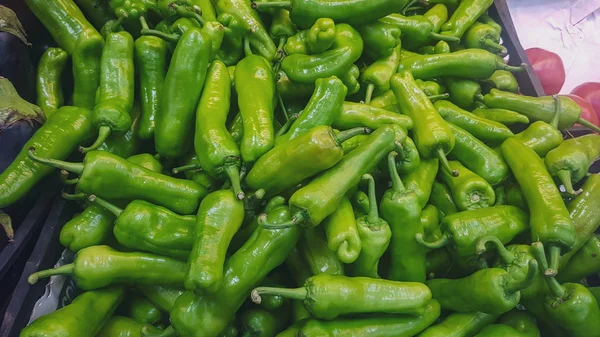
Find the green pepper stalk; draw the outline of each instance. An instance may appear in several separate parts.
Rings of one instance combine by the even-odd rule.
[[[335,212],[330,215],[324,222],[324,227],[327,239],[329,249],[334,252],[340,261],[346,264],[354,263],[358,257],[362,248],[362,244],[357,227],[356,220],[354,214],[353,208],[349,199],[345,196],[340,202]]]
[[[407,130],[413,129],[413,121],[407,116],[391,112],[387,110],[362,103],[348,102],[344,102],[342,111],[336,117],[332,125],[335,128],[341,130],[345,130],[358,127],[367,127],[372,129],[376,129],[386,124],[396,124]]]
[[[486,119],[498,122],[507,126],[518,124],[529,124],[530,122],[528,117],[511,110],[505,109],[479,108],[472,111],[473,114]]]
[[[514,308],[520,302],[520,290],[527,288],[532,284],[538,268],[537,261],[534,259],[528,262],[529,266],[529,270],[525,279],[517,281],[513,279],[511,274],[503,269],[497,268],[482,269],[467,277],[459,279],[435,279],[427,281],[426,284],[431,290],[433,297],[439,301],[442,309],[463,312],[467,312],[478,311],[491,314],[500,315]]]
[[[261,296],[270,295],[277,295],[296,300],[302,300],[307,310],[315,317],[320,319],[331,320],[341,315],[363,313],[397,313],[420,315],[425,312],[427,303],[431,300],[431,292],[424,284],[415,282],[399,282],[387,280],[361,277],[349,277],[338,275],[318,274],[308,279],[303,287],[293,289],[266,287],[258,287],[253,290],[251,296],[253,302],[261,303]]]
[[[35,148],[31,147],[27,153],[28,157],[35,162],[76,173],[80,176],[76,187],[84,193],[96,195],[110,200],[119,199],[133,200],[137,199],[144,200],[166,207],[180,214],[191,214],[196,212],[201,200],[207,193],[206,188],[192,181],[174,178],[152,171],[105,151],[92,151],[87,154],[83,163],[74,163],[42,157],[35,154]]]
[[[382,93],[390,90],[390,78],[396,73],[400,58],[400,46],[397,46],[392,53],[388,57],[377,60],[361,72],[360,79],[363,82],[367,83],[365,102],[365,104],[370,104],[373,93]]]
[[[30,275],[27,282],[34,285],[39,279],[56,275],[72,275],[79,288],[86,290],[98,289],[116,283],[135,284],[154,284],[177,285],[182,283],[187,269],[186,263],[175,259],[152,254],[134,252],[130,253],[119,252],[107,246],[92,246],[81,250],[77,253],[74,263],[65,265],[52,269],[39,271]]]
[[[590,336],[597,335],[600,328],[600,309],[595,298],[585,286],[577,283],[565,283],[561,285],[553,276],[545,278],[549,289],[549,293],[544,300],[544,306],[548,315],[570,336],[577,337]],[[542,270],[548,270],[548,266],[543,258],[544,252],[543,244],[535,241],[532,245],[539,257]]]
[[[449,165],[452,170],[460,173],[458,177],[455,177],[442,170],[439,174],[442,181],[447,185],[451,192],[456,205],[459,210],[464,211],[482,208],[486,208],[494,205],[496,198],[493,188],[486,180],[462,165],[459,161],[450,161]]]
[[[378,205],[376,197],[375,184],[373,177],[369,174],[364,174],[362,180],[368,180],[369,213],[356,219],[358,232],[362,243],[362,249],[356,261],[351,266],[353,276],[362,276],[374,278],[379,278],[378,269],[379,261],[389,246],[392,234],[389,224],[378,215]]]
[[[426,265],[425,261],[426,249],[415,240],[415,235],[424,233],[424,229],[420,219],[421,213],[421,207],[417,194],[407,189],[402,182],[397,172],[395,158],[398,153],[392,152],[388,155],[388,167],[393,187],[385,192],[380,207],[382,217],[389,225],[391,230],[390,251],[390,266],[387,274],[389,279],[397,281],[425,282],[426,276]]]
[[[500,55],[501,56],[506,56],[508,52],[506,48],[500,44],[500,33],[492,26],[480,22],[476,22],[465,32],[464,41],[465,47],[470,48],[481,48]]]
[[[545,163],[548,170],[551,175],[559,180],[565,187],[566,192],[572,196],[576,196],[582,193],[582,189],[575,191],[573,188],[573,184],[578,182],[586,176],[590,167],[596,160],[600,159],[600,136],[595,134],[589,134],[581,137],[569,139],[565,141],[556,148],[548,152],[545,159]]]
[[[443,40],[449,42],[459,42],[461,39],[450,36],[444,36],[433,31],[435,28],[433,23],[427,18],[421,15],[415,15],[407,17],[403,15],[394,13],[380,19],[381,22],[396,26],[402,31],[402,45],[409,50],[416,50],[432,41]]]
[[[36,90],[37,94],[37,104],[44,112],[47,118],[55,113],[58,109],[64,105],[64,93],[63,93],[61,76],[69,56],[65,51],[59,48],[48,48],[44,53],[40,59],[37,72]]]
[[[527,229],[529,222],[529,216],[526,212],[516,207],[512,206],[501,205],[492,207],[461,212],[444,217],[441,222],[441,230],[444,236],[436,242],[429,243],[424,241],[422,235],[416,234],[417,241],[429,249],[436,249],[447,246],[452,243],[448,248],[454,252],[458,257],[470,257],[477,254],[477,244],[481,238],[492,236],[496,237],[504,244],[509,242],[522,232]]]
[[[597,234],[593,234],[589,239],[571,258],[567,264],[562,268],[557,276],[557,280],[560,282],[577,282],[586,277],[596,274],[600,271],[600,238]]]

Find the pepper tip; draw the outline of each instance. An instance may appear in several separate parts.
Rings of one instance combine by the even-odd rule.
[[[254,289],[251,293],[251,300],[255,303],[257,304],[261,304],[262,300],[262,299],[259,292],[258,293],[257,289]]]
[[[241,192],[238,192],[236,196],[238,200],[243,200],[245,197],[245,193],[243,191],[239,191]]]
[[[550,268],[549,268],[544,271],[544,275],[547,277],[555,277],[558,273],[558,271],[554,269]]]
[[[459,171],[457,170],[452,170],[451,175],[454,177],[458,177],[459,175]]]

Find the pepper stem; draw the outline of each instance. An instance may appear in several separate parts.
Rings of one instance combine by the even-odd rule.
[[[279,296],[295,300],[305,300],[308,294],[305,287],[289,289],[290,288],[266,287],[256,287],[251,293],[251,298],[254,303],[259,304],[263,301],[261,295]]]
[[[446,246],[450,241],[450,237],[445,234],[438,240],[434,242],[428,242],[424,241],[423,234],[418,232],[415,236],[416,241],[421,245],[425,247],[433,250],[434,249],[438,249]]]
[[[253,55],[252,48],[251,50],[250,44],[250,40],[247,38],[245,38],[244,41],[244,52],[246,56]]]
[[[200,165],[197,163],[193,163],[191,164],[185,165],[178,167],[173,168],[172,171],[173,174],[177,174],[188,171],[201,169]]]
[[[448,93],[445,93],[441,94],[428,96],[428,98],[432,103],[437,101],[442,100],[448,99],[450,95]]]
[[[169,34],[158,30],[152,29],[142,29],[141,32],[142,35],[150,36],[154,36],[162,39],[170,43],[177,44],[179,40],[180,36],[176,34]]]
[[[264,213],[259,215],[257,219],[258,224],[262,227],[270,230],[285,229],[291,228],[297,226],[305,221],[306,217],[302,211],[298,211],[292,218],[292,220],[285,222],[277,224],[272,223],[268,222],[267,218],[267,214]]]
[[[489,236],[481,239],[477,244],[476,248],[477,254],[483,254],[487,250],[486,246],[488,243],[492,243],[496,250],[496,251],[504,263],[508,264],[512,262],[516,259],[516,255],[513,253],[507,250],[500,240],[494,236]]]
[[[368,134],[371,130],[369,128],[363,127],[360,127],[351,129],[339,132],[338,134],[334,134],[333,136],[335,139],[337,144],[340,145],[344,142],[358,135]]]
[[[146,19],[144,15],[141,15],[139,18],[140,24],[143,30],[144,29],[150,29]]]
[[[552,245],[548,247],[549,253],[549,267],[545,269],[544,274],[546,276],[552,277],[557,275],[558,273],[559,262],[560,260],[561,248],[556,245]]]
[[[460,38],[453,36],[449,36],[431,32],[429,35],[430,38],[434,40],[438,40],[449,42],[460,42]]]
[[[224,167],[224,171],[226,175],[230,181],[234,192],[238,200],[242,200],[245,198],[245,194],[241,188],[239,168],[236,164],[226,164]]]
[[[576,191],[575,191],[572,185],[571,176],[571,171],[569,170],[562,169],[557,172],[557,174],[558,178],[564,186],[567,193],[572,196],[577,196],[583,192],[582,188]]]
[[[478,93],[474,95],[474,100],[477,102],[484,102],[484,95],[482,93]]]
[[[448,161],[446,157],[446,155],[443,149],[439,148],[437,151],[438,157],[442,166],[442,169],[452,176],[454,177],[458,177],[460,175],[459,174],[458,170],[452,170]]]
[[[562,108],[562,103],[558,95],[553,95],[552,98],[553,98],[554,106],[554,114],[552,119],[550,123],[554,128],[558,129],[558,125],[560,120],[560,116]]]
[[[406,16],[406,13],[412,8],[414,4],[418,2],[420,0],[410,0],[404,7],[401,11],[401,14],[405,16]]]
[[[577,123],[581,125],[598,133],[600,133],[600,127],[582,118],[577,119]]]
[[[87,197],[89,201],[104,208],[115,215],[117,217],[118,217],[123,213],[123,209],[122,209],[111,203],[94,195],[91,195]]]
[[[27,153],[29,159],[39,163],[54,167],[59,169],[63,169],[67,171],[81,175],[83,171],[84,167],[83,163],[72,163],[54,159],[46,158],[39,157],[35,155],[35,147],[30,147]]]
[[[398,173],[395,159],[398,154],[397,152],[393,151],[388,154],[388,168],[390,175],[392,186],[392,190],[399,193],[405,191],[405,187]]]
[[[70,179],[68,178],[69,174],[69,172],[65,170],[61,170],[60,173],[59,178],[61,183],[65,185],[73,185],[77,184],[79,180],[78,178],[74,178]]]
[[[562,298],[565,296],[566,292],[565,288],[554,278],[556,277],[546,277],[545,279],[548,287],[552,296],[558,299]]]
[[[251,5],[252,8],[258,10],[256,11],[261,11],[271,9],[282,9],[291,10],[292,6],[291,1],[284,1],[266,2],[262,2],[258,3],[253,1]]]
[[[375,89],[375,85],[371,83],[369,83],[366,89],[366,94],[364,103],[369,105],[372,99],[372,96]]]
[[[502,63],[502,67],[499,69],[504,70],[511,72],[522,72],[526,70],[527,66],[525,63],[523,63],[519,66],[512,66]]]
[[[500,44],[490,39],[485,39],[483,43],[483,47],[486,47],[483,49],[487,49],[500,55],[501,56],[505,56],[508,52],[506,48]]]
[[[200,14],[195,11],[191,10],[190,10],[184,6],[181,6],[171,2],[170,6],[171,6],[175,9],[177,14],[181,16],[181,17],[188,18],[195,20],[201,25],[199,26],[204,26],[204,20]]]
[[[12,226],[12,221],[11,217],[0,209],[0,224],[3,228],[7,237],[9,240],[9,242],[13,242],[14,236],[14,230]]]
[[[289,122],[290,116],[289,118],[288,112],[282,97],[278,90],[277,95],[278,101],[283,113],[287,123],[288,120]]]
[[[88,147],[84,147],[80,146],[78,151],[84,154],[85,154],[90,151],[98,149],[106,140],[110,135],[111,133],[111,128],[108,126],[101,126],[98,133],[98,137],[94,143],[90,146]]]
[[[32,285],[36,283],[40,278],[44,278],[56,275],[73,275],[74,271],[74,264],[70,263],[72,264],[67,264],[56,268],[45,270],[39,271],[30,275],[28,278],[28,283]]]
[[[60,196],[66,200],[73,201],[80,201],[86,199],[87,195],[81,192],[79,193],[71,194],[64,192],[62,192]]]
[[[518,291],[522,290],[532,285],[535,279],[536,275],[538,271],[538,263],[535,259],[531,259],[528,263],[528,268],[529,266],[528,272],[525,278],[520,281],[516,281],[512,280],[506,283],[505,289],[509,293],[514,293]]]
[[[376,197],[375,181],[372,175],[368,174],[364,174],[362,177],[363,180],[368,180],[368,187],[369,207],[369,211],[367,217],[367,222],[372,224],[376,223],[379,219],[378,208]]]
[[[279,137],[286,133],[290,128],[293,123],[298,117],[300,115],[296,114],[291,115],[289,118],[286,122],[277,133],[275,137]]]
[[[175,329],[171,326],[169,326],[163,330],[161,330],[155,333],[151,331],[148,331],[152,328],[153,330],[157,329],[148,325],[144,325],[141,329],[141,336],[144,337],[176,337],[177,335]]]
[[[539,242],[532,242],[531,246],[533,250],[533,254],[538,262],[539,266],[542,270],[546,270],[548,267],[548,263],[544,249],[544,247],[542,243],[538,241]]]

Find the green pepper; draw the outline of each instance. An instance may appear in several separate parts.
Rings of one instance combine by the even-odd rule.
[[[326,78],[320,78],[315,81],[315,89],[308,103],[299,116],[291,125],[288,132],[276,138],[276,145],[282,144],[283,142],[291,140],[307,132],[317,126],[321,125],[330,126],[341,113],[343,103],[347,93],[347,89],[339,78],[333,76]]]
[[[304,232],[298,245],[299,252],[306,264],[311,275],[323,273],[331,275],[344,275],[344,266],[335,253],[328,248],[328,242],[325,235],[325,231],[320,228],[310,228]]]
[[[483,100],[483,96],[481,93],[481,85],[477,81],[470,79],[465,79],[453,77],[448,77],[445,82],[448,89],[448,93],[450,94],[449,100],[461,108],[468,109],[474,105],[476,101],[480,101]]]
[[[451,156],[457,159],[467,168],[484,179],[492,186],[496,186],[507,180],[509,169],[501,155],[486,145],[468,132],[450,123],[449,124],[455,138],[455,147],[451,153]]]
[[[215,58],[223,62],[228,66],[235,66],[243,56],[243,36],[245,32],[244,26],[240,23],[239,19],[228,13],[220,13],[217,19],[225,28],[223,39],[220,49],[216,53]]]
[[[449,163],[451,170],[459,172],[459,176],[455,177],[449,174],[445,171],[440,171],[440,177],[450,190],[456,205],[459,210],[464,211],[482,208],[486,208],[494,205],[496,198],[494,191],[490,184],[484,179],[465,167],[459,161],[450,161]]]
[[[113,12],[107,3],[98,3],[93,0],[75,0],[75,2],[80,9],[84,12],[96,29],[101,29],[108,21],[116,19]]]
[[[550,275],[554,275],[558,272],[559,256],[571,250],[575,241],[575,232],[573,223],[558,190],[540,157],[531,149],[514,139],[508,138],[501,146],[503,156],[522,190],[532,217],[530,222],[531,236],[534,240],[544,242],[549,251],[550,269],[545,272]]]
[[[533,317],[529,312],[514,310],[505,314],[499,319],[498,323],[490,325],[481,330],[481,332],[473,337],[505,337],[509,336],[518,337],[540,337],[540,332]]]
[[[530,122],[528,117],[507,109],[500,109],[480,108],[475,109],[471,112],[477,116],[490,120],[495,121],[508,126],[516,124],[529,124]]]
[[[130,318],[121,316],[113,316],[104,324],[100,330],[95,336],[98,337],[141,337],[141,330],[144,329],[149,332],[156,333],[157,329],[148,324],[142,323]]]
[[[315,88],[314,83],[308,84],[301,84],[290,80],[290,78],[282,71],[277,72],[277,82],[276,84],[277,92],[284,100],[291,99],[289,100],[308,99],[313,93]]]
[[[504,244],[509,242],[522,232],[526,230],[529,223],[529,217],[527,213],[517,207],[511,206],[501,205],[482,209],[478,209],[456,213],[451,215],[446,215],[441,222],[440,229],[444,235],[441,239],[435,242],[431,243],[424,242],[422,234],[415,237],[421,244],[430,249],[437,249],[446,246],[458,257],[469,257],[477,254],[477,244],[480,239],[489,236],[494,236]]]
[[[80,34],[72,54],[72,66],[74,89],[72,99],[74,106],[94,109],[96,102],[96,93],[99,89],[101,73],[101,57],[104,45],[104,39],[98,32],[93,30],[85,30]]]
[[[37,104],[44,112],[47,118],[64,105],[64,97],[61,76],[68,58],[68,54],[63,50],[59,48],[48,48],[44,53],[41,58],[38,65],[36,86],[37,96]]]
[[[391,230],[390,251],[390,265],[387,275],[389,279],[397,281],[424,282],[426,278],[425,261],[426,250],[414,238],[419,233],[424,234],[424,228],[421,222],[421,207],[418,195],[405,187],[397,172],[395,159],[396,153],[392,152],[388,156],[388,163],[392,184],[392,188],[386,191],[380,204],[381,216],[389,225]]]
[[[397,47],[401,45],[400,37],[401,33],[400,28],[380,21],[373,21],[356,27],[360,34],[364,43],[364,53],[372,59],[377,60],[385,58],[391,55]]]
[[[520,133],[514,136],[514,139],[527,147],[532,149],[538,156],[542,158],[546,156],[548,152],[558,147],[564,140],[561,132],[554,126],[542,121],[537,121],[533,123],[526,129]]]
[[[62,227],[59,238],[61,245],[74,253],[84,248],[104,243],[108,238],[110,234],[110,229],[116,219],[111,213],[96,205],[88,205],[82,212],[71,219]]]
[[[334,76],[340,76],[359,58],[363,51],[363,42],[359,33],[349,25],[345,24],[338,24],[335,26],[336,34],[335,39],[331,48],[325,52],[315,55],[295,54],[285,57],[281,63],[281,68],[292,81],[304,84],[308,84],[312,83],[319,78]]]
[[[437,101],[434,105],[441,116],[447,121],[461,128],[470,133],[478,139],[484,142],[493,143],[499,143],[514,135],[512,131],[504,125],[472,114],[447,101]]]
[[[437,110],[424,93],[419,89],[410,73],[406,71],[402,71],[392,77],[391,84],[392,89],[404,113],[413,120],[414,126],[412,130],[413,139],[421,156],[427,158],[437,157],[440,161],[442,168],[451,173],[446,156],[454,147],[454,137],[447,123],[442,119]],[[451,172],[455,177],[457,172]]]
[[[450,42],[458,42],[460,38],[443,36],[433,31],[436,28],[433,23],[427,18],[421,15],[416,15],[408,17],[394,13],[379,19],[384,23],[390,24],[400,28],[402,35],[402,43],[403,47],[409,50],[415,50],[431,42],[431,41],[444,40]]]
[[[452,261],[450,253],[445,249],[436,249],[428,252],[426,256],[426,265],[427,279],[441,276],[447,276],[449,272],[451,272],[454,265]]]
[[[503,108],[515,111],[526,116],[534,121],[543,121],[550,124],[553,119],[555,114],[557,104],[552,96],[530,97],[503,91],[496,89],[491,89],[489,93],[484,96],[484,103],[491,108]],[[600,133],[600,128],[581,118],[581,109],[571,98],[564,96],[559,96],[560,106],[558,109],[559,120],[558,125],[559,130],[565,130],[577,123]]]
[[[265,59],[257,55],[249,55],[237,64],[235,71],[235,85],[238,98],[238,103],[243,122],[243,134],[241,144],[241,153],[242,159],[246,162],[254,162],[274,146],[275,136],[273,125],[275,86],[275,79],[271,67]],[[260,91],[260,95],[255,94]]]
[[[311,227],[317,226],[334,211],[345,193],[358,184],[364,174],[373,170],[381,159],[395,147],[395,142],[402,142],[406,137],[406,133],[398,126],[392,124],[378,128],[372,133],[366,141],[347,155],[333,167],[316,178],[307,185],[296,191],[289,200],[290,207],[294,215],[292,221],[284,226],[293,226],[297,224],[301,224]],[[261,222],[263,226],[269,227],[269,223]]]
[[[278,53],[280,53],[288,38],[289,38],[297,33],[297,29],[295,24],[291,20],[289,11],[284,9],[277,9],[273,15],[273,19],[269,31],[270,36],[276,41],[278,41]]]
[[[183,295],[184,290],[178,288],[174,288],[161,285],[148,285],[140,284],[136,285],[136,289],[140,291],[143,295],[157,307],[161,310],[168,313],[171,311],[176,300],[182,293]]]
[[[201,168],[198,162],[198,158],[194,151],[190,151],[187,155],[182,158],[183,160],[179,163],[183,165],[172,169],[172,173],[176,175],[183,172],[186,179],[194,181],[201,185],[205,187],[210,191],[216,189],[217,181],[213,178]]]
[[[527,210],[528,208],[527,204],[523,195],[521,188],[516,184],[510,184],[505,187],[506,200],[506,204],[516,206],[522,209]]]
[[[458,7],[454,12],[448,22],[443,25],[441,34],[443,35],[462,38],[465,33],[476,21],[481,15],[485,14],[488,8],[493,4],[493,0],[462,0]]]
[[[500,44],[500,33],[493,27],[487,24],[479,22],[475,22],[466,30],[463,41],[466,48],[479,48],[504,56],[508,53],[507,49]]]
[[[308,44],[309,53],[314,54],[319,54],[324,52],[328,50],[333,44],[336,37],[335,23],[332,19],[328,18],[319,18],[312,26],[307,32],[306,40],[307,46]]]
[[[369,105],[379,108],[384,108],[388,106],[394,105],[398,103],[394,94],[392,90],[389,90],[372,99]],[[442,92],[440,85],[437,83],[432,81],[428,81],[416,80],[418,86],[428,97],[440,95]]]
[[[142,295],[134,292],[129,295],[127,299],[123,302],[122,306],[122,311],[127,317],[131,318],[140,323],[149,324],[153,325],[159,323],[162,319],[163,314],[161,310],[157,307],[150,301]]]
[[[399,158],[396,162],[396,167],[398,172],[403,174],[407,174],[419,168],[421,161],[417,148],[413,141],[410,137],[407,137],[404,142],[401,143],[401,148],[396,149]],[[384,171],[388,167],[384,166]],[[383,161],[382,164],[386,164]],[[380,167],[382,166],[380,163]]]
[[[421,209],[426,206],[431,195],[432,187],[439,168],[439,162],[437,158],[431,159],[427,159],[421,158],[419,166],[415,169],[405,174],[401,177],[403,182],[407,189],[416,193],[419,198]]]
[[[246,212],[242,226],[235,234],[230,243],[229,248],[229,252],[235,252],[247,241],[258,226],[258,217],[254,214],[254,210],[251,210],[252,214],[249,214],[246,206],[249,200],[252,200],[252,196],[248,196],[250,197],[245,201],[245,212]],[[268,200],[263,210],[264,213],[268,213],[274,208],[281,205],[285,204],[286,199],[280,196],[276,196]]]
[[[499,56],[482,49],[466,49],[446,54],[422,55],[415,56],[401,60],[398,70],[410,71],[416,79],[425,79],[446,76],[453,76],[472,79],[486,79],[493,75],[496,70],[506,70],[512,72],[520,72],[525,70],[525,64],[517,67],[506,65]]]
[[[121,286],[108,288],[85,292],[74,299],[72,303],[37,319],[22,330],[19,336],[24,337],[51,336],[62,336],[66,337],[85,336],[95,336],[97,332],[101,330],[102,326],[107,322],[121,302],[124,296],[124,290]]]
[[[359,234],[353,208],[348,197],[343,197],[337,208],[324,222],[324,227],[327,239],[329,249],[334,252],[340,261],[346,264],[353,263],[358,257],[362,248],[362,243]]]
[[[463,312],[467,312],[478,311],[495,315],[500,315],[514,308],[520,302],[520,290],[524,289],[532,284],[538,268],[536,259],[529,261],[529,271],[525,279],[518,281],[512,279],[512,275],[503,269],[497,268],[492,268],[480,270],[467,277],[459,279],[438,279],[428,280],[426,283],[431,290],[433,297],[439,301],[442,309]]]
[[[194,126],[194,112],[200,98],[204,84],[208,67],[208,63],[212,48],[210,38],[206,33],[196,28],[192,28],[181,35],[174,52],[164,82],[164,89],[161,98],[160,109],[156,115],[154,139],[157,151],[161,156],[168,158],[180,156],[187,153],[192,144],[191,140]]]
[[[92,290],[108,286],[114,283],[124,283],[177,285],[182,283],[187,268],[185,263],[171,258],[145,253],[121,253],[105,245],[84,248],[78,252],[73,263],[51,269],[39,271],[30,275],[27,282],[34,285],[39,279],[55,275],[72,275],[78,287],[84,290]]]
[[[244,311],[239,319],[240,330],[243,337],[259,336],[262,337],[275,337],[279,331],[283,330],[282,324],[284,326],[287,322],[280,320],[274,313],[261,309],[252,308]]]
[[[356,261],[351,266],[353,276],[361,276],[375,278],[379,278],[378,268],[379,261],[389,246],[392,234],[389,224],[383,219],[379,217],[377,200],[376,199],[375,182],[373,178],[370,174],[364,174],[363,179],[368,181],[369,210],[367,214],[356,219],[357,227],[362,245],[362,249]]]
[[[134,123],[130,129],[123,134],[114,134],[108,137],[105,142],[98,147],[98,150],[106,151],[124,158],[130,157],[138,152],[141,143],[140,139],[136,137],[135,132],[138,123]],[[134,120],[138,118],[139,104],[135,104],[130,115]]]
[[[437,208],[440,214],[440,218],[457,213],[458,210],[450,192],[450,191],[446,185],[436,181],[433,183],[431,195],[429,202]]]
[[[593,234],[590,238],[570,259],[564,268],[560,269],[560,273],[556,276],[559,282],[577,282],[584,278],[597,273],[600,272],[600,236],[597,234]]]
[[[90,194],[94,194],[102,198],[111,199],[145,200],[168,208],[173,211],[182,214],[196,213],[201,198],[207,194],[206,188],[194,182],[175,178],[151,171],[105,151],[92,151],[87,154],[83,163],[71,163],[37,156],[33,147],[27,153],[30,159],[49,166],[64,169],[70,172],[74,172],[80,175],[77,186],[80,191]]]
[[[244,194],[241,189],[239,180],[240,150],[231,135],[227,132],[226,125],[227,118],[230,108],[231,87],[229,75],[225,64],[215,59],[209,67],[206,82],[196,112],[196,123],[194,145],[196,151],[198,164],[202,169],[216,179],[227,177],[231,183],[234,191],[239,199],[244,199]]]
[[[548,152],[545,158],[545,163],[549,173],[563,184],[567,193],[573,196],[579,195],[583,190],[574,191],[573,184],[582,180],[587,174],[589,169],[594,162],[600,158],[600,136],[595,134],[590,134],[576,138],[572,138],[565,141],[556,148]]]
[[[93,111],[93,124],[99,130],[99,134],[94,144],[86,148],[80,146],[80,152],[85,153],[99,148],[111,133],[120,134],[127,132],[132,127],[132,120],[129,113],[133,107],[134,93],[134,42],[132,37],[128,32],[109,33],[106,39],[106,43],[103,49],[101,61],[100,84],[97,95],[97,104]]]
[[[484,327],[489,325],[497,319],[499,315],[496,315],[479,312],[471,312],[467,313],[452,313],[443,320],[443,321],[428,328],[419,334],[418,337],[469,337],[473,336],[483,329]]]
[[[306,308],[315,318],[331,320],[341,315],[361,313],[401,313],[417,315],[423,315],[427,310],[426,305],[431,299],[431,293],[424,284],[415,282],[401,282],[379,279],[373,279],[362,277],[349,277],[338,275],[318,274],[308,279],[303,287],[294,289],[263,287],[256,288],[252,291],[251,298],[256,303],[260,303],[262,295],[278,295],[297,300],[302,300]],[[351,302],[347,296],[351,297]]]
[[[490,85],[499,90],[506,91],[514,93],[518,93],[519,86],[517,81],[515,77],[511,72],[503,70],[498,70],[494,72],[491,77],[483,81],[483,82]]]
[[[401,10],[407,2],[407,0],[374,0],[366,2],[362,1],[342,0],[331,1],[321,0],[290,0],[286,1],[266,2],[253,2],[252,7],[260,11],[266,11],[275,8],[289,9],[292,21],[302,28],[307,28],[313,25],[318,19],[323,17],[330,18],[336,22],[342,22],[352,24],[362,24],[366,22],[374,21],[391,13],[397,12]]]
[[[436,207],[429,203],[425,208],[422,209],[420,218],[420,222],[423,229],[424,237],[428,239],[430,238],[434,240],[437,240],[443,236],[440,227],[440,220],[444,216],[440,217],[440,213]],[[411,237],[414,239],[414,236]]]
[[[215,293],[223,284],[223,268],[229,243],[241,225],[244,217],[244,205],[231,190],[218,190],[206,196],[200,205],[197,217],[194,242],[189,260],[189,270],[186,275],[184,283],[187,290],[201,290],[208,293]]]
[[[155,119],[159,109],[160,100],[162,95],[167,66],[167,45],[165,41],[159,38],[148,36],[142,36],[135,41],[135,61],[139,70],[139,82],[140,98],[142,107],[136,134],[140,139],[148,140],[154,138]]]
[[[395,124],[400,126],[406,130],[412,129],[413,125],[412,119],[406,116],[398,114],[379,108],[362,103],[344,102],[342,111],[340,111],[332,125],[337,129],[342,130],[358,127],[367,127],[372,129],[376,129],[387,124]]]
[[[365,83],[367,83],[365,104],[370,104],[371,98],[374,92],[377,93],[381,93],[390,90],[390,79],[396,72],[400,59],[400,46],[397,46],[392,53],[392,54],[385,58],[379,59],[363,70],[360,76],[360,80]]]

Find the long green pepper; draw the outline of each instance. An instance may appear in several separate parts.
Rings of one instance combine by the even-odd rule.
[[[68,54],[63,50],[59,48],[48,48],[44,53],[41,58],[38,65],[36,86],[37,98],[37,104],[44,112],[47,118],[64,105],[64,97],[61,76],[68,59]]]

